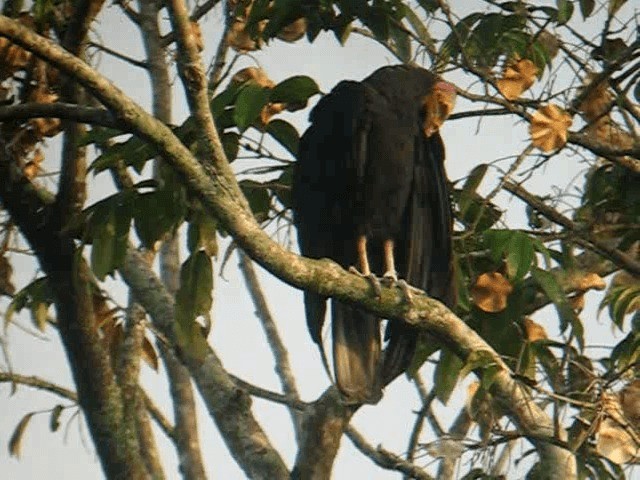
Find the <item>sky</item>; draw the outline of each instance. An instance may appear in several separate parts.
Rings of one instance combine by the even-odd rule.
[[[13,396],[7,384],[0,384],[0,468],[3,478],[18,480],[36,478],[102,478],[101,469],[83,421],[77,416],[70,421],[74,408],[63,412],[61,430],[49,432],[49,415],[44,413],[34,416],[23,440],[22,459],[9,458],[5,445],[21,416],[32,411],[49,411],[55,404],[69,405],[67,401],[21,386]],[[209,339],[229,372],[264,388],[279,390],[280,385],[273,366],[271,355],[237,266],[237,258],[233,255],[222,276],[215,277],[214,323]],[[292,44],[275,41],[266,49],[242,60],[237,67],[254,65],[256,60],[275,82],[296,74],[308,75],[317,81],[322,91],[327,92],[341,79],[363,79],[378,67],[397,63],[388,52],[371,41],[353,35],[344,48],[329,34],[321,36],[311,45],[305,40]],[[317,397],[330,385],[316,348],[308,336],[302,308],[302,294],[257,267],[273,314],[286,345],[303,400],[311,401]],[[521,152],[528,140],[527,126],[512,119],[489,118],[477,129],[477,121],[446,122],[441,132],[447,147],[447,169],[450,180],[463,178],[474,166]],[[388,387],[380,405],[362,407],[352,422],[373,445],[381,444],[388,450],[404,453],[415,410],[421,408],[415,388],[401,378]],[[34,338],[29,318],[22,314],[4,335],[14,371],[26,375],[36,375],[73,389],[73,382],[56,332],[52,328]],[[245,476],[231,458],[204,408],[200,408],[199,432],[203,454],[210,478],[241,479]],[[144,58],[138,33],[119,12],[118,7],[109,7],[100,15],[95,34],[107,46],[135,58]],[[289,415],[283,408],[257,399],[253,402],[255,414],[288,464],[292,465],[296,451]],[[135,70],[101,53],[96,59],[98,68],[141,104],[148,107],[150,103],[148,79],[144,72]],[[360,454],[345,437],[336,462],[334,478],[338,480],[350,478],[397,479],[398,474],[381,470]],[[541,175],[527,186],[540,194],[550,193],[553,185],[564,185],[584,171],[585,166],[565,155],[551,160]],[[159,374],[143,366],[143,384],[160,406],[171,416],[167,387],[162,369]],[[589,319],[588,334],[602,341],[613,336],[606,320],[595,320],[596,296],[588,296]],[[157,436],[168,479],[178,478],[175,450],[159,432]],[[502,193],[497,199],[511,224],[524,225],[523,207]],[[222,13],[217,9],[203,21],[204,39],[218,39],[222,26]],[[15,283],[23,286],[35,277],[34,265],[25,256],[16,262]],[[104,173],[92,179],[90,203],[109,193],[112,188],[108,174]],[[179,84],[174,94],[174,123],[180,123],[188,114]],[[449,424],[456,409],[436,405],[436,411],[443,425]],[[537,316],[550,330],[556,322],[554,314],[547,308]],[[286,117],[303,130],[309,109]],[[126,304],[126,293],[119,282],[108,281],[104,288],[115,291]],[[453,10],[463,17],[473,3],[457,1]],[[208,41],[202,58],[212,58],[217,41]],[[452,406],[461,405],[463,396],[459,392],[452,401]],[[424,368],[424,380],[431,381],[430,366]],[[453,75],[445,79],[455,82],[466,82],[460,77]],[[55,156],[57,144],[50,144],[50,155]],[[456,111],[463,111],[468,105],[460,101]],[[419,461],[428,466],[432,460],[425,458]],[[490,182],[482,187],[488,191],[492,186]]]

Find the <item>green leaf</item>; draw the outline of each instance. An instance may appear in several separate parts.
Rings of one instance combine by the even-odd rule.
[[[270,102],[275,103],[298,104],[302,104],[304,108],[308,99],[314,95],[321,92],[316,82],[311,78],[307,76],[293,76],[277,84],[271,91],[269,98]]]
[[[579,0],[579,4],[581,13],[584,19],[588,18],[592,14],[595,7],[595,0]]]
[[[488,169],[488,164],[480,164],[472,169],[465,181],[464,185],[460,193],[459,207],[462,217],[466,214],[473,198],[472,193],[476,192]]]
[[[560,319],[560,329],[563,333],[568,326],[572,326],[574,334],[581,348],[584,346],[584,336],[583,325],[570,304],[565,293],[560,286],[555,276],[551,273],[534,267],[531,272],[534,279],[542,289],[549,299],[554,303]]]
[[[48,312],[48,308],[54,301],[54,296],[48,281],[48,277],[40,277],[35,280],[16,293],[12,299],[5,313],[5,323],[4,328],[7,329],[12,320],[14,314],[19,312],[24,308],[29,308],[31,312],[34,323],[42,332],[44,324],[42,317],[42,311]],[[35,315],[40,315],[39,319]]]
[[[128,237],[132,216],[131,192],[126,191],[114,195],[94,205],[88,209],[89,215],[88,230],[92,238],[91,263],[93,272],[99,280],[103,280],[109,274],[113,273],[122,263],[127,249]]]
[[[413,10],[413,9],[406,9],[406,18],[413,30],[417,37],[423,45],[433,45],[434,41],[429,33],[427,28]]]
[[[187,235],[187,244],[190,253],[194,253],[199,249],[204,249],[205,253],[210,256],[216,256],[218,251],[217,238],[217,223],[215,219],[201,211],[195,217],[189,224]]]
[[[248,82],[241,90],[236,100],[233,116],[235,123],[241,132],[245,130],[258,119],[263,107],[267,104],[269,97],[269,89],[260,86],[254,83]]]
[[[271,188],[282,205],[286,208],[291,208],[292,204],[291,193],[291,188],[293,177],[293,166],[286,166],[276,182],[272,182]]]
[[[197,361],[201,362],[209,350],[206,339],[199,324],[195,321],[198,316],[209,316],[213,300],[212,294],[213,286],[213,271],[211,258],[203,251],[199,250],[191,255],[182,265],[180,276],[180,286],[176,294],[175,311],[175,330],[178,345],[184,355]]]
[[[490,249],[491,257],[492,261],[496,262],[500,261],[510,242],[513,232],[509,230],[503,230],[496,229],[492,230],[484,231],[483,240],[484,244]]]
[[[234,161],[237,157],[239,149],[240,135],[235,132],[226,132],[221,135],[221,142],[227,159],[230,163]]]
[[[268,214],[270,206],[270,198],[268,190],[266,186],[258,182],[251,180],[241,180],[240,186],[249,203],[251,209],[258,222],[268,219]]]
[[[290,123],[280,119],[274,119],[269,122],[266,127],[266,132],[270,135],[292,154],[295,158],[297,156],[298,152],[300,138],[297,130]]]
[[[486,350],[478,350],[471,352],[459,373],[459,378],[464,379],[468,374],[477,369],[484,368],[491,366],[495,366],[496,364],[495,360],[490,352]]]
[[[558,10],[557,19],[556,18],[557,23],[561,25],[567,23],[571,18],[573,14],[574,9],[574,5],[572,0],[556,0],[556,5]]]
[[[397,27],[396,25],[392,24],[390,30],[390,39],[393,50],[399,59],[404,63],[409,63],[412,59],[411,39],[405,30]]]
[[[528,235],[519,231],[515,231],[511,236],[508,245],[506,257],[506,261],[508,276],[512,279],[514,283],[521,281],[529,271],[533,262],[535,254],[533,243]]]
[[[220,116],[227,108],[232,106],[242,86],[237,84],[232,83],[230,86],[215,97],[213,99],[210,104],[211,111],[214,118],[217,121]]]
[[[133,213],[135,230],[143,245],[147,248],[152,248],[155,242],[161,239],[163,235],[177,228],[182,222],[186,214],[188,201],[184,187],[170,182],[160,189],[150,192],[137,195],[135,199],[135,207]]]
[[[104,144],[108,140],[114,137],[122,135],[126,133],[121,130],[117,129],[102,127],[94,127],[94,128],[86,132],[81,138],[78,142],[78,146],[86,146],[94,143],[100,145]]]
[[[445,347],[443,347],[440,355],[440,359],[436,366],[434,374],[434,387],[437,398],[444,404],[447,403],[458,381],[459,373],[463,366],[462,360]]]
[[[137,173],[141,173],[145,163],[156,155],[157,151],[149,144],[138,137],[132,137],[124,142],[115,144],[107,149],[91,164],[90,169],[97,174],[107,169],[114,168],[119,162],[123,162],[124,165],[133,167]]]

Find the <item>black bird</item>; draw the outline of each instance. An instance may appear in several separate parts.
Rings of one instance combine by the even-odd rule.
[[[444,148],[438,129],[453,108],[455,88],[428,71],[414,66],[392,66],[380,68],[362,82],[343,81],[321,99],[310,115],[311,125],[301,139],[298,160],[295,166],[292,191],[294,214],[301,253],[310,258],[330,258],[345,268],[356,267],[364,276],[373,276],[373,271],[395,281],[399,277],[452,307],[454,300],[451,235],[452,217],[444,167]],[[347,403],[378,403],[383,388],[409,367],[416,347],[417,330],[400,322],[388,321],[385,338],[387,345],[382,354],[380,318],[337,300],[331,300],[334,372],[337,385]],[[312,292],[305,292],[305,310],[309,332],[324,356],[321,333],[326,311],[326,298]]]

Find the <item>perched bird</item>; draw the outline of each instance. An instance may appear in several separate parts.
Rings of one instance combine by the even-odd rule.
[[[449,114],[455,101],[455,88],[426,70],[413,66],[401,65],[380,68],[362,82],[343,81],[321,99],[310,115],[311,125],[301,139],[298,158],[294,171],[292,194],[295,221],[301,253],[307,257],[332,259],[345,268],[356,267],[363,276],[382,275],[393,282],[400,278],[450,306],[454,303],[452,256],[452,218],[444,167],[444,148],[438,129]],[[346,404],[376,403],[381,399],[383,387],[407,369],[415,351],[418,333],[412,326],[396,321],[389,321],[386,328],[386,348],[382,353],[381,318],[337,300],[331,300],[334,376]],[[304,303],[309,332],[324,356],[321,333],[326,311],[326,298],[312,292],[304,292]]]

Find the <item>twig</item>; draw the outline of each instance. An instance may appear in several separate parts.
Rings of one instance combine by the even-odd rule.
[[[376,464],[381,467],[390,470],[395,470],[405,474],[406,478],[421,480],[434,480],[434,478],[428,474],[420,467],[403,459],[399,456],[386,450],[380,446],[374,448],[354,427],[350,426],[346,428],[346,435],[359,450]]]
[[[244,277],[247,288],[250,294],[259,320],[275,359],[275,370],[279,378],[286,397],[296,401],[300,399],[295,380],[289,360],[287,349],[282,341],[275,322],[270,311],[267,301],[264,295],[251,260],[244,252],[238,250],[239,258],[239,267]],[[301,419],[298,413],[295,409],[290,409],[297,437],[300,437]]]
[[[611,247],[601,240],[594,237],[588,232],[582,229],[571,220],[550,207],[537,197],[529,192],[521,186],[511,182],[505,182],[504,187],[505,189],[525,202],[550,220],[565,228],[574,234],[572,241],[582,246],[596,251],[602,255],[608,258],[622,268],[636,275],[640,275],[640,262],[635,260],[625,253],[615,248]]]

